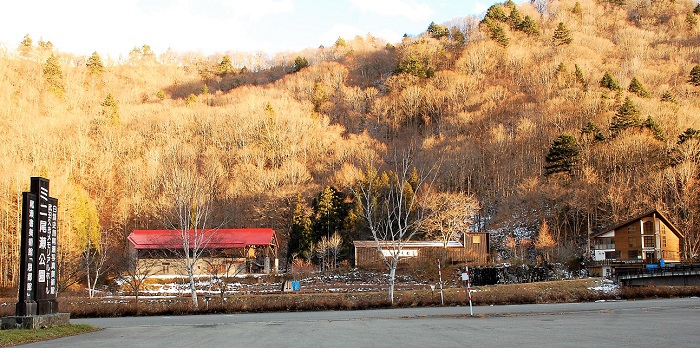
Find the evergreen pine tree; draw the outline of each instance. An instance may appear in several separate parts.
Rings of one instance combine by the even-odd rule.
[[[451,32],[451,36],[453,43],[457,45],[457,46],[461,46],[465,45],[466,41],[466,39],[464,35],[461,30],[455,26],[456,27],[452,27]]]
[[[604,141],[605,137],[602,131],[598,125],[591,121],[587,121],[589,122],[583,127],[581,131],[581,135],[585,137],[592,138],[592,140],[599,141]]]
[[[47,59],[47,60],[43,68],[43,73],[51,91],[60,95],[64,94],[64,85],[61,67],[59,63],[58,58],[53,54]]]
[[[634,76],[628,88],[628,91],[634,93],[638,96],[644,98],[649,98],[650,96],[649,92],[648,92],[639,80],[635,77]]]
[[[665,139],[665,135],[661,126],[650,116],[648,116],[648,118],[644,121],[643,126],[644,128],[649,129],[652,133],[655,139],[662,141],[666,140]]]
[[[619,90],[621,89],[619,85],[608,71],[606,71],[603,77],[600,82],[600,86],[611,90]]]
[[[609,128],[613,135],[618,135],[622,131],[628,128],[633,127],[639,126],[640,124],[639,116],[640,112],[628,96],[620,107],[613,118],[612,122]]]
[[[287,259],[288,263],[293,260],[293,255],[295,254],[299,257],[305,259],[309,259],[311,255],[312,236],[311,221],[309,217],[307,216],[304,202],[300,195],[298,194],[294,203],[292,214],[292,221],[288,245]]]
[[[665,91],[661,98],[662,103],[663,102],[667,102],[676,103],[676,100],[672,93],[669,91]]]
[[[91,74],[99,76],[100,75],[104,72],[104,66],[102,62],[101,58],[97,52],[95,51],[88,59],[86,65]]]
[[[101,104],[102,109],[101,112],[102,117],[106,119],[109,123],[114,125],[119,124],[120,120],[117,102],[116,101],[110,92],[105,99]]]
[[[500,45],[504,47],[508,45],[510,40],[501,24],[496,22],[489,21],[487,25],[490,32],[490,38],[495,41]]]
[[[225,54],[222,58],[221,62],[219,64],[219,74],[220,76],[224,76],[232,72],[233,70],[232,62],[229,56]]]
[[[553,44],[556,46],[558,46],[572,43],[571,33],[566,27],[563,22],[560,22],[557,28],[554,33],[552,40]]]
[[[577,1],[574,6],[572,10],[572,12],[573,14],[582,15],[582,8],[580,2]]]
[[[431,37],[438,39],[449,36],[449,30],[444,26],[438,25],[433,22],[432,21],[427,30]]]
[[[560,63],[555,70],[555,73],[558,74],[565,74],[567,71],[568,70],[563,62],[560,62]]]
[[[539,30],[535,21],[528,15],[526,15],[520,25],[519,30],[530,36],[538,35],[539,34]]]
[[[347,45],[346,40],[344,38],[340,37],[337,37],[339,38],[335,41],[334,46],[339,47],[346,47]]]
[[[692,69],[690,73],[690,77],[688,81],[690,83],[695,86],[700,86],[700,65],[695,65]]]
[[[573,170],[578,163],[579,157],[579,146],[574,136],[567,134],[563,134],[556,138],[550,147],[548,153],[545,158],[545,175],[550,175],[555,173],[564,172],[571,174]]]
[[[516,7],[513,7],[509,16],[508,21],[509,24],[511,28],[515,30],[519,30],[523,23],[523,18],[521,14]]]
[[[508,18],[504,11],[502,6],[497,4],[496,5],[492,5],[487,11],[484,18],[484,21],[489,20],[504,22],[505,22],[509,19]]]
[[[303,69],[304,68],[309,66],[309,64],[307,59],[300,56],[298,56],[295,60],[293,65],[292,72],[295,73]]]
[[[580,67],[576,64],[575,65],[575,70],[574,75],[575,73],[576,80],[584,86],[584,88],[587,88],[587,83],[585,79],[582,71]]]

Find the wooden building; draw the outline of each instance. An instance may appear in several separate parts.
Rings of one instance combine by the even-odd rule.
[[[451,241],[447,244],[447,248],[443,250],[443,243],[439,241],[410,241],[403,244],[400,256],[400,264],[406,264],[433,263],[442,258],[445,250],[446,256],[445,264],[455,264],[484,265],[489,263],[489,244],[488,233],[484,232],[465,233],[461,241]],[[355,266],[359,268],[379,268],[384,267],[383,259],[377,247],[377,242],[373,240],[354,242],[355,254]],[[384,255],[388,256],[392,255],[391,249],[393,248],[391,242],[381,242]]]
[[[653,210],[623,222],[613,227],[591,235],[590,240],[592,265],[589,274],[605,276],[612,275],[616,269],[625,268],[641,268],[646,264],[666,263],[681,262],[681,246],[683,235],[663,214],[656,210]]]
[[[202,256],[194,266],[196,275],[209,275],[216,274],[220,275],[242,273],[267,273],[276,272],[278,268],[277,245],[277,238],[274,230],[270,228],[247,228],[243,229],[206,229],[200,235],[203,251]],[[183,243],[180,231],[176,230],[135,230],[128,237],[138,261],[142,267],[152,267],[152,275],[165,276],[179,276],[184,275],[184,270],[182,257],[183,251]],[[188,236],[190,240],[190,245],[194,245],[194,232],[190,230]]]

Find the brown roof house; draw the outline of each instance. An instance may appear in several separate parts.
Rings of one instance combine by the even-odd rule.
[[[657,210],[652,210],[648,212],[621,223],[611,228],[594,234],[590,236],[591,258],[593,262],[590,268],[590,274],[595,275],[608,276],[613,274],[617,268],[640,268],[647,264],[677,262],[681,262],[681,243],[683,239],[683,234],[661,213]]]
[[[446,258],[445,263],[457,264],[468,263],[472,265],[486,265],[489,261],[489,237],[487,232],[465,232],[460,241],[449,241],[445,250]],[[404,243],[400,255],[400,264],[406,264],[433,263],[443,255],[443,243],[439,241],[410,241]],[[355,265],[359,268],[379,268],[384,267],[382,255],[378,250],[376,241],[372,240],[365,241],[354,241],[355,255]],[[381,241],[383,252],[386,256],[391,256],[392,243]]]

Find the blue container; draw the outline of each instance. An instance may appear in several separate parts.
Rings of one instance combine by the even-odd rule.
[[[300,281],[298,280],[293,280],[292,283],[292,287],[293,291],[299,291],[300,289]]]
[[[661,259],[660,261],[659,259],[659,263],[660,267],[663,267],[661,268],[665,267],[665,260]]]

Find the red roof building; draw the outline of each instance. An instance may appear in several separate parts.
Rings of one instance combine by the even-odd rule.
[[[243,272],[264,273],[276,272],[278,268],[277,248],[278,243],[275,231],[270,228],[242,228],[240,229],[208,229],[196,231],[190,230],[188,234],[190,249],[196,248],[204,251],[202,259],[198,260],[195,268],[196,272],[203,275],[210,274],[222,268],[229,270],[233,264]],[[183,248],[182,232],[178,230],[134,230],[127,238],[131,244],[140,263],[144,265],[157,266],[153,274],[165,276],[182,274],[182,270],[175,266],[181,263]]]
[[[241,229],[208,229],[199,234],[202,247],[209,249],[222,249],[245,248],[251,246],[261,247],[264,246],[276,246],[277,244],[275,231],[270,228],[245,228]],[[179,230],[135,230],[127,237],[136,250],[147,249],[175,249],[182,248],[181,234]],[[194,230],[189,230],[190,245],[194,245]]]

